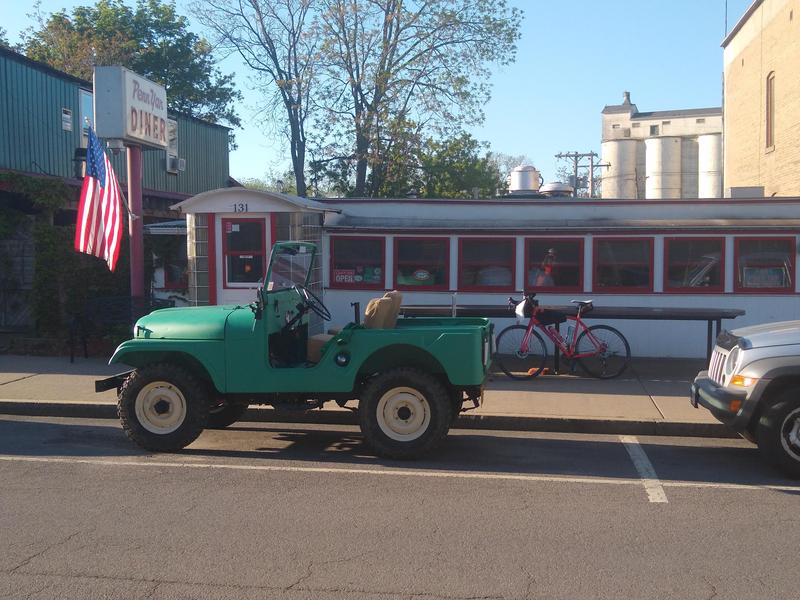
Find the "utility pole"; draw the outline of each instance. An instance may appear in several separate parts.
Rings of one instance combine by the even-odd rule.
[[[593,160],[599,156],[594,152],[585,153],[573,152],[557,153],[555,157],[559,159],[569,159],[573,161],[573,170],[574,182],[573,197],[578,197],[578,171],[579,167],[584,167],[588,168],[588,187],[590,197],[593,197],[594,191],[594,187],[593,183],[594,177],[594,169],[604,165],[595,165]],[[581,160],[589,158],[589,165],[580,165]]]

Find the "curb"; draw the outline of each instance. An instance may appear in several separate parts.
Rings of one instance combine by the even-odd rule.
[[[465,414],[461,415],[453,425],[455,429],[497,430],[597,434],[657,436],[722,438],[735,438],[740,437],[721,423],[692,423],[645,420],[616,420],[593,418],[542,417],[521,415]],[[0,400],[0,414],[28,416],[38,416],[101,419],[117,419],[116,405],[108,404],[69,402],[45,402]],[[354,412],[338,410],[316,410],[305,412],[277,412],[271,408],[251,407],[241,420],[246,422],[301,423],[315,424],[356,425],[358,420]]]

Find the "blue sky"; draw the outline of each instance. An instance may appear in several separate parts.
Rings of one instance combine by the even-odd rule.
[[[600,151],[600,112],[604,105],[620,103],[624,89],[630,91],[634,103],[644,111],[721,106],[722,72],[722,51],[720,45],[725,29],[725,0],[576,0],[572,1],[512,0],[525,14],[516,63],[494,71],[492,99],[485,105],[485,124],[470,130],[478,139],[488,142],[493,151],[509,154],[526,154],[543,173],[546,181],[554,180],[558,162],[553,155],[568,151]],[[238,84],[246,96],[240,110],[244,127],[236,132],[239,149],[231,154],[231,175],[237,178],[260,177],[290,169],[285,140],[259,126],[253,115],[259,96],[251,90],[246,69],[233,56],[222,63],[223,72],[236,72]],[[5,5],[3,24],[12,43],[17,42],[22,31],[31,24],[25,3],[18,2]],[[752,0],[727,0],[729,31],[744,12]],[[69,0],[42,0],[42,10],[46,13],[87,3]],[[177,0],[180,12],[187,14],[188,0]]]

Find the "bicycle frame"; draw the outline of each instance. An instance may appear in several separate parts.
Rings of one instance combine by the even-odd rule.
[[[527,329],[522,341],[520,349],[522,353],[528,353],[528,345],[532,331],[537,327],[548,337],[559,350],[563,356],[569,359],[576,359],[594,356],[604,351],[603,342],[597,339],[581,319],[580,312],[575,316],[567,316],[567,321],[574,321],[574,329],[572,337],[568,345],[566,340],[562,337],[554,325],[549,327],[541,323],[536,317],[536,310],[534,310],[528,324]],[[576,352],[577,340],[583,332],[595,347],[594,351],[580,353]]]

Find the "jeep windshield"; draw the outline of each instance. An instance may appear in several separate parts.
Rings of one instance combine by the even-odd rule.
[[[274,245],[270,258],[270,262],[267,277],[266,291],[272,291],[290,288],[296,285],[307,285],[315,253],[315,244],[303,242],[282,242]]]

